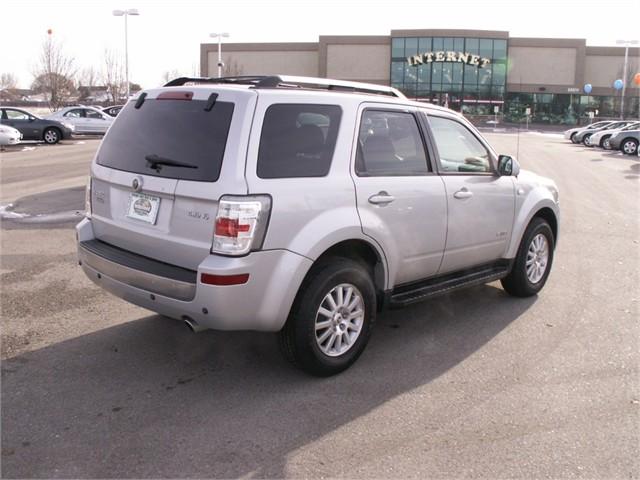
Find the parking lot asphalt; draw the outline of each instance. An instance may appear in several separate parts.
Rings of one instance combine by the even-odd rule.
[[[337,477],[344,478],[640,478],[640,311],[640,159],[571,145],[555,134],[486,133],[498,153],[517,155],[523,167],[555,179],[559,186],[562,218],[554,266],[546,287],[536,298],[518,299],[507,296],[497,282],[380,314],[371,342],[358,362],[345,373],[329,379],[311,378],[289,366],[279,355],[274,334],[210,332],[192,334],[180,323],[126,303],[101,291],[85,277],[76,264],[73,222],[46,217],[59,211],[72,212],[83,200],[82,188],[97,141],[3,153],[0,162],[2,207],[12,202],[21,214],[46,218],[39,226],[4,216],[0,230],[2,306],[1,474],[3,478],[133,478]]]

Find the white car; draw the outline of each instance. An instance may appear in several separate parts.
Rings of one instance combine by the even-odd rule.
[[[46,118],[53,120],[62,121],[72,124],[75,128],[74,134],[105,134],[114,119],[105,113],[93,107],[79,106],[74,106],[70,107],[66,107],[50,115]]]
[[[0,146],[12,145],[19,144],[22,138],[22,134],[16,129],[12,127],[5,125],[0,125]]]
[[[613,129],[609,130],[606,129],[595,133],[589,138],[589,142],[588,146],[592,147],[597,146],[606,149],[610,149],[609,140],[611,137],[619,132],[629,130],[637,130],[640,126],[640,122],[634,122],[622,128]]]

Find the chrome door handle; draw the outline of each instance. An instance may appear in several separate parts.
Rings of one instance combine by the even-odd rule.
[[[469,191],[466,187],[463,187],[462,189],[454,193],[454,197],[458,199],[465,199],[470,198],[473,196],[473,192]]]
[[[390,203],[394,201],[395,197],[391,195],[384,191],[382,191],[377,194],[375,194],[369,197],[368,201],[372,204],[378,204],[382,205]]]

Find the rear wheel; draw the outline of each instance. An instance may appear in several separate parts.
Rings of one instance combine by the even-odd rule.
[[[43,139],[45,143],[50,144],[55,144],[59,142],[61,138],[61,134],[59,130],[56,128],[46,128],[43,134]]]
[[[599,144],[601,148],[608,149],[610,149],[610,144],[609,140],[611,136],[609,135],[607,136],[605,136],[601,139]]]
[[[375,320],[376,304],[375,288],[369,271],[364,264],[345,258],[333,258],[313,268],[300,290],[285,326],[280,333],[280,347],[285,357],[294,364],[309,373],[319,376],[329,376],[343,371],[356,361],[366,346]]]
[[[638,148],[638,141],[634,139],[630,138],[626,139],[622,142],[621,147],[622,152],[629,155],[633,155],[637,154]]]
[[[523,237],[511,271],[507,277],[501,280],[503,288],[511,295],[519,297],[528,297],[537,294],[543,287],[549,275],[553,260],[554,250],[554,240],[553,233],[547,221],[536,216],[528,226]]]

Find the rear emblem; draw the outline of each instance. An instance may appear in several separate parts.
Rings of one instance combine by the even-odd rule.
[[[132,184],[134,191],[138,192],[142,190],[142,179],[141,177],[137,177],[133,179]]]

